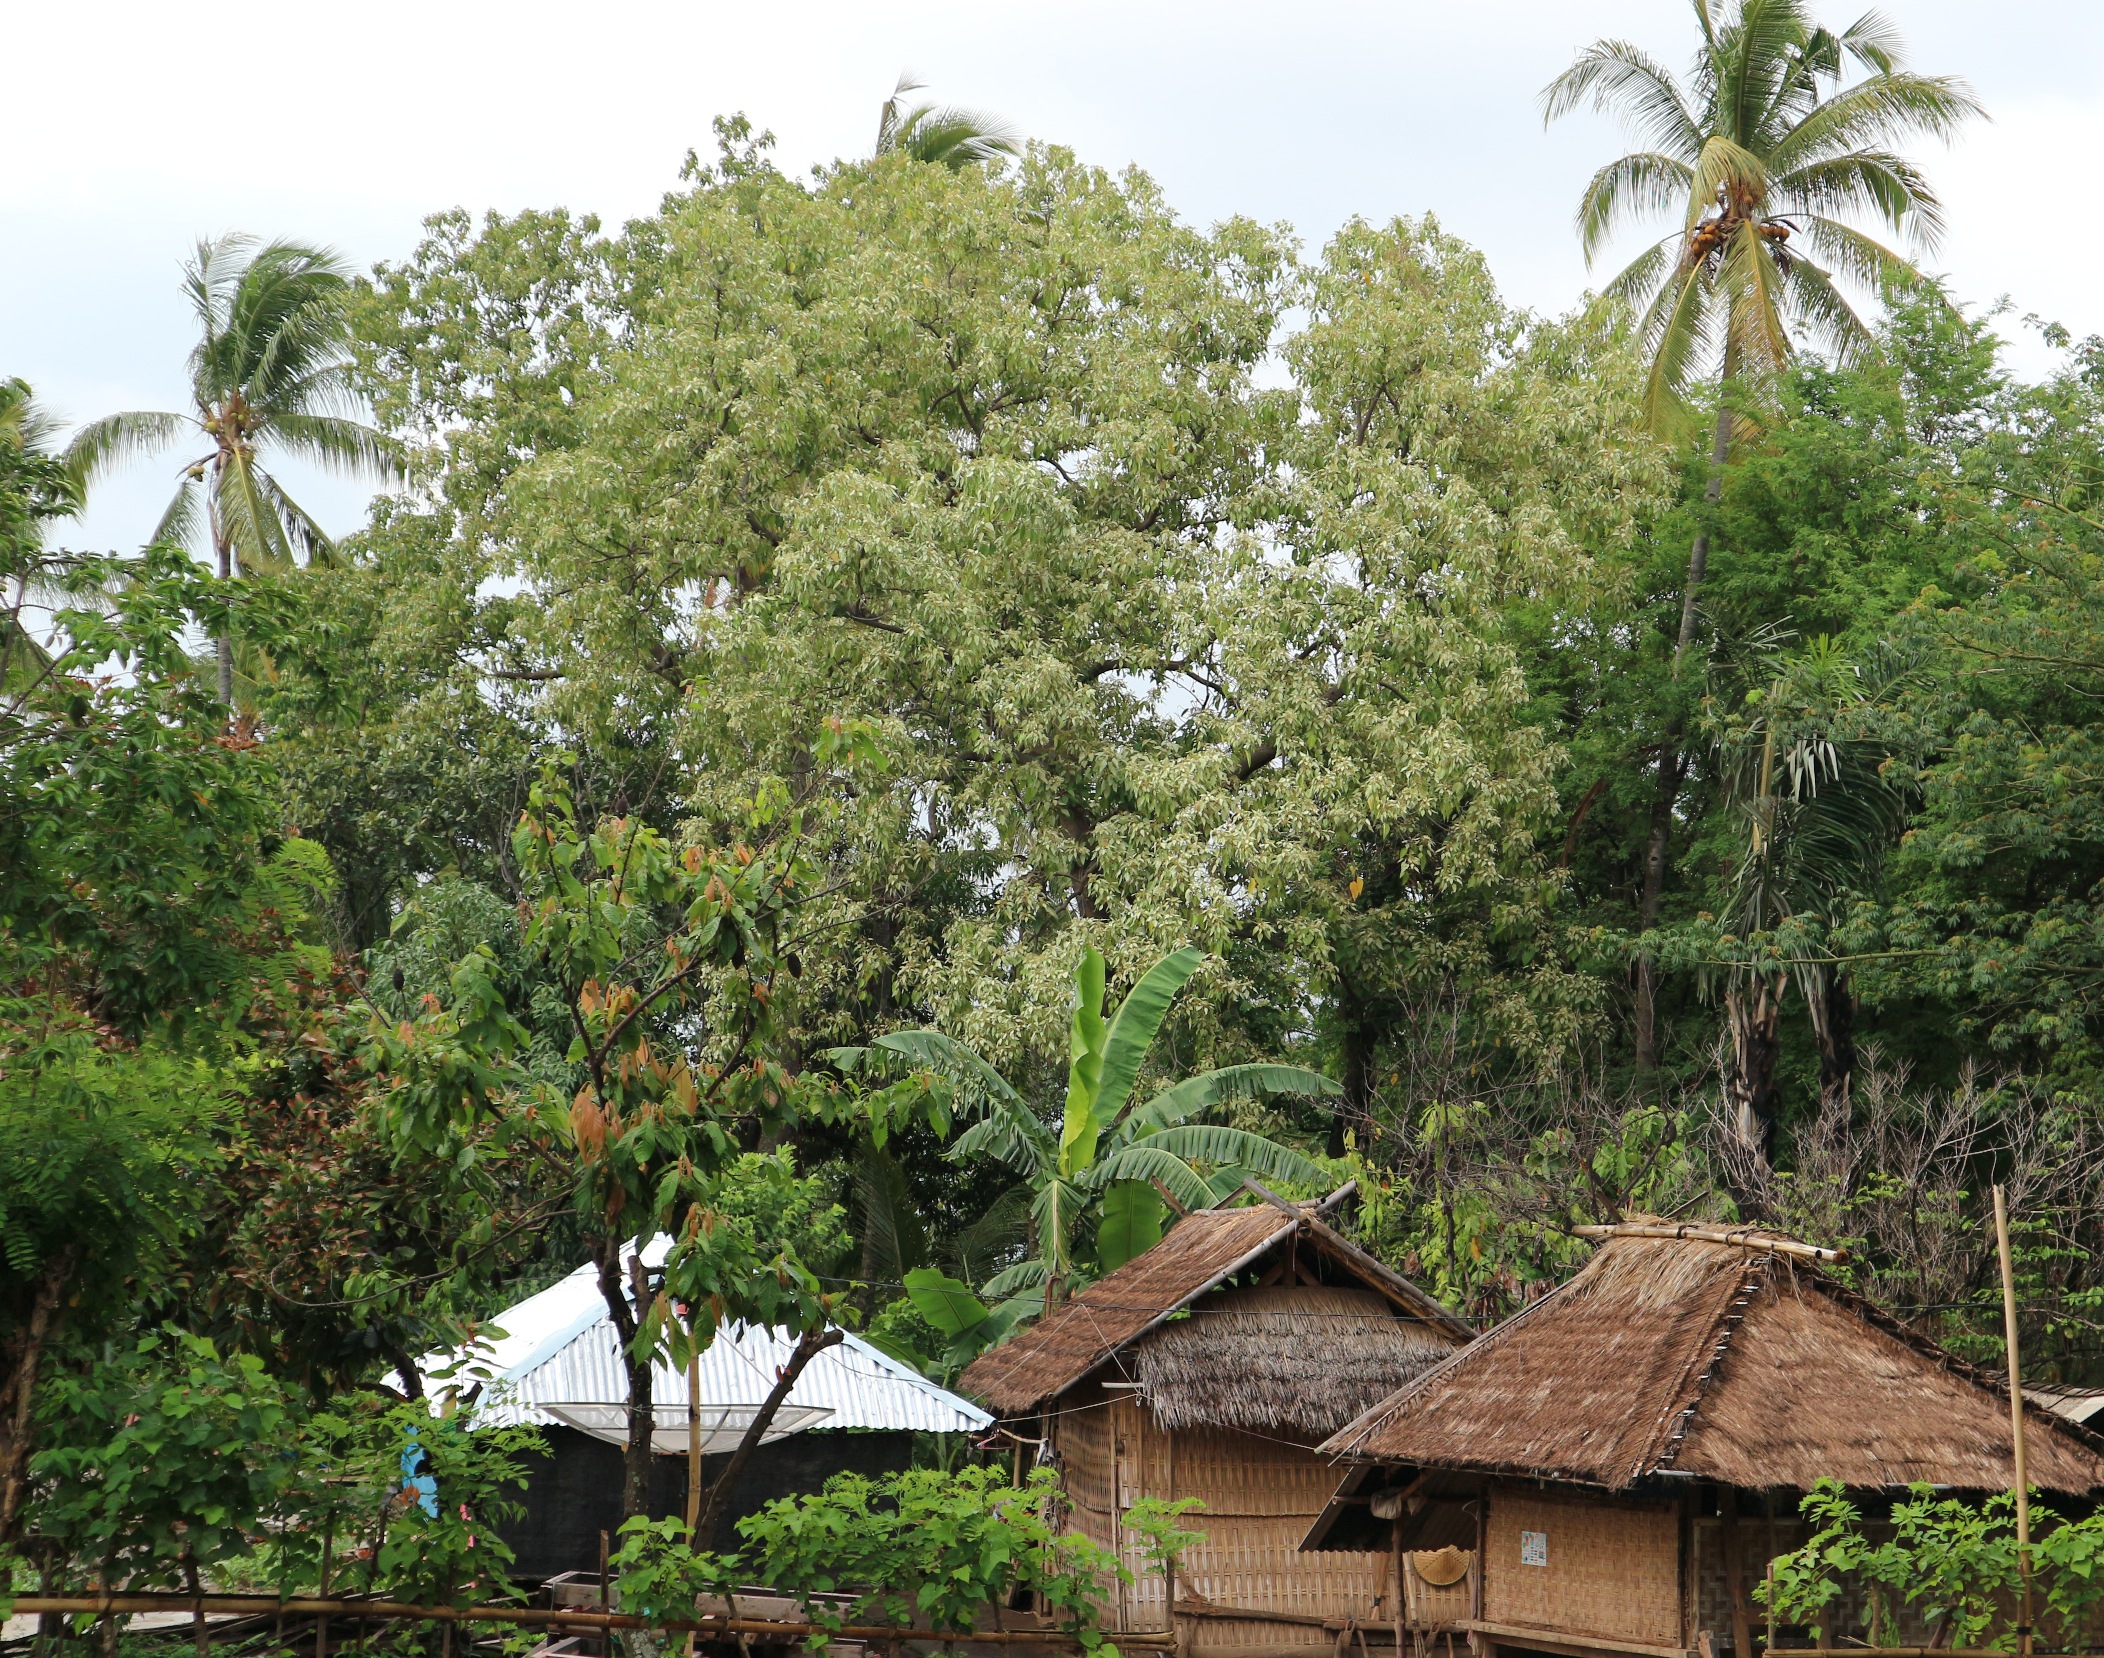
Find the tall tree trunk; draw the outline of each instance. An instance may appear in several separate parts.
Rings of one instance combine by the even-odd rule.
[[[1347,1128],[1367,1125],[1371,1119],[1376,1047],[1375,1038],[1355,1007],[1347,1007],[1346,1012],[1351,1022],[1345,1028],[1342,1044],[1342,1094],[1332,1115],[1326,1150],[1329,1157],[1338,1158],[1345,1154]],[[1362,1142],[1361,1151],[1369,1149]]]
[[[755,1417],[706,1495],[690,1538],[690,1547],[710,1548],[710,1541],[734,1490],[737,1480],[806,1366],[821,1352],[843,1341],[843,1332],[834,1326],[804,1332]]]
[[[624,1459],[622,1516],[624,1520],[648,1515],[654,1466],[652,1440],[654,1421],[653,1355],[638,1362],[632,1351],[641,1318],[648,1305],[648,1283],[640,1257],[640,1240],[628,1263],[632,1282],[624,1286],[621,1276],[621,1239],[617,1237],[602,1240],[597,1252],[599,1286],[617,1336],[628,1387],[628,1417]]]
[[[1823,974],[1820,993],[1807,1001],[1819,1053],[1819,1096],[1822,1109],[1848,1110],[1852,1091],[1852,1075],[1856,1055],[1853,1033],[1855,1001],[1844,974],[1830,970]]]
[[[1645,933],[1656,926],[1660,914],[1674,813],[1688,760],[1681,750],[1685,724],[1677,711],[1670,717],[1660,738],[1657,795],[1646,849],[1638,928]],[[1677,684],[1695,633],[1700,591],[1705,579],[1710,536],[1706,518],[1692,541],[1671,673]],[[1650,1071],[1657,1063],[1656,1008],[1658,977],[1656,959],[1648,949],[1640,953],[1636,1018],[1636,1057],[1639,1070]],[[1720,500],[1728,457],[1731,425],[1729,393],[1733,364],[1727,359],[1719,400],[1704,502],[1711,506]]]
[[[5,1372],[0,1374],[0,1547],[10,1542],[26,1483],[26,1464],[30,1453],[34,1389],[42,1357],[73,1272],[72,1252],[63,1250],[47,1264],[37,1283],[27,1311],[7,1338],[4,1350]]]

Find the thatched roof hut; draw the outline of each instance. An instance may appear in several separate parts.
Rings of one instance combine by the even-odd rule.
[[[967,1367],[957,1385],[999,1412],[1022,1442],[1038,1446],[1059,1468],[1071,1527],[1120,1553],[1134,1579],[1118,1587],[1112,1627],[1125,1631],[1176,1627],[1199,1658],[1256,1658],[1277,1653],[1328,1653],[1337,1630],[1389,1616],[1388,1558],[1379,1549],[1302,1557],[1297,1545],[1335,1486],[1335,1469],[1311,1447],[1453,1351],[1473,1334],[1462,1320],[1333,1229],[1322,1217],[1346,1192],[1321,1205],[1292,1205],[1263,1193],[1246,1206],[1196,1212],[1179,1219],[1164,1240]],[[1199,1498],[1204,1542],[1186,1550],[1172,1575],[1153,1567],[1123,1517],[1140,1498]]]
[[[1472,1336],[1467,1323],[1323,1222],[1315,1206],[1252,1205],[1196,1212],[1180,1220],[1159,1244],[1054,1309],[1036,1325],[975,1360],[959,1377],[959,1388],[1004,1416],[1025,1416],[1102,1369],[1113,1383],[1137,1384],[1166,1427],[1294,1428],[1319,1437],[1334,1431]],[[1226,1287],[1289,1252],[1295,1255],[1278,1285]]]
[[[1357,1419],[1323,1446],[1335,1456],[1580,1483],[1618,1492],[1659,1476],[1700,1477],[1747,1489],[1806,1489],[1823,1476],[1866,1488],[1900,1488],[1918,1480],[1975,1491],[2006,1488],[2012,1478],[2006,1382],[1965,1362],[1839,1283],[1812,1261],[1767,1245],[1789,1241],[1751,1230],[1728,1243],[1688,1228],[1678,1237],[1611,1236],[1576,1277]],[[2104,1487],[2103,1444],[2052,1411],[2029,1405],[2029,1477],[2043,1489],[2076,1495]]]
[[[1408,1622],[1422,1636],[1466,1633],[1478,1658],[1496,1658],[1500,1648],[1610,1658],[1755,1658],[1755,1589],[1771,1559],[1805,1540],[1796,1494],[1829,1477],[1865,1492],[1895,1492],[1917,1481],[1974,1492],[2006,1489],[2013,1475],[2007,1383],[1971,1366],[1845,1287],[1818,1264],[1833,1254],[1770,1233],[1638,1221],[1618,1226],[1574,1279],[1401,1388],[1320,1447],[1353,1464],[1302,1547],[1359,1552],[1385,1531]],[[2033,1403],[2025,1415],[2030,1479],[2053,1493],[2085,1495],[2104,1486],[2104,1440]],[[1444,1587],[1423,1563],[1443,1545],[1468,1559],[1466,1579]],[[1834,1636],[1868,1638],[1861,1595],[1833,1608]],[[1901,1639],[1927,1641],[1916,1609]]]

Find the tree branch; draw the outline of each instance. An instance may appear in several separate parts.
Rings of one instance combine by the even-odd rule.
[[[806,1366],[821,1352],[842,1342],[844,1335],[839,1328],[830,1326],[804,1332],[765,1400],[718,1478],[712,1483],[689,1542],[689,1547],[703,1547],[701,1540],[712,1536],[737,1480]]]

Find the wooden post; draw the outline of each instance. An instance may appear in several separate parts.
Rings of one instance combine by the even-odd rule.
[[[1775,1579],[1771,1537],[1771,1551],[1766,1570],[1766,1636],[1765,1651],[1773,1652],[1776,1642]]]
[[[1392,1608],[1395,1633],[1395,1650],[1400,1658],[1404,1649],[1404,1634],[1406,1625],[1403,1548],[1404,1519],[1400,1510],[1392,1525],[1391,1556],[1394,1600]],[[1480,1568],[1480,1557],[1472,1565],[1472,1572]]]
[[[1722,1564],[1727,1583],[1732,1634],[1736,1658],[1753,1658],[1749,1610],[1743,1576],[1743,1559],[1738,1521],[1736,1487],[1721,1484],[1718,1488]]]
[[[603,1616],[609,1609],[609,1580],[608,1576],[610,1545],[609,1531],[602,1529],[600,1533],[599,1554],[599,1585],[598,1608]],[[601,1658],[611,1658],[613,1638],[611,1625],[602,1629],[601,1640]]]
[[[699,1356],[690,1325],[689,1334],[690,1353],[687,1369],[688,1400],[687,1405],[687,1424],[688,1428],[686,1518],[690,1549],[699,1550],[705,1545],[695,1534],[700,1512],[702,1462],[699,1405]],[[685,1644],[686,1658],[694,1658],[696,1632],[688,1631]]]
[[[2018,1324],[2004,1187],[1996,1185],[1993,1190],[1995,1227],[2002,1289],[2012,1429],[2013,1467],[2018,1556],[2021,1584],[2019,1651],[2026,1658],[2033,1652],[2033,1605],[2023,1391],[2021,1386]]]

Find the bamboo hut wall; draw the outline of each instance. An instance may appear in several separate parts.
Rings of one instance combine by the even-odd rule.
[[[1138,1631],[1168,1627],[1167,1585],[1160,1573],[1144,1570],[1142,1540],[1115,1520],[1137,1500],[1195,1497],[1205,1506],[1180,1523],[1206,1537],[1183,1556],[1176,1579],[1179,1601],[1310,1619],[1386,1620],[1391,1566],[1386,1551],[1302,1553],[1297,1545],[1335,1488],[1335,1468],[1307,1447],[1229,1429],[1163,1430],[1150,1409],[1134,1398],[1087,1384],[1064,1395],[1051,1422],[1072,1529],[1116,1550],[1136,1580],[1118,1596],[1118,1628]],[[1329,1651],[1336,1637],[1317,1623],[1210,1615],[1184,1619],[1196,1652]]]
[[[1115,1538],[1113,1437],[1107,1395],[1099,1387],[1085,1386],[1072,1392],[1048,1425],[1061,1481],[1069,1505],[1069,1527],[1108,1548]]]
[[[1483,1618],[1490,1623],[1593,1636],[1662,1647],[1682,1646],[1680,1518],[1676,1504],[1618,1503],[1496,1486],[1487,1501],[1483,1571]],[[1523,1532],[1546,1537],[1546,1564],[1528,1564],[1523,1557]]]
[[[1724,1562],[1723,1521],[1714,1516],[1696,1518],[1691,1525],[1696,1630],[1710,1632],[1714,1649],[1720,1652],[1733,1646],[1732,1600]],[[1800,1519],[1742,1514],[1739,1519],[1742,1594],[1756,1643],[1762,1642],[1767,1613],[1754,1592],[1764,1581],[1770,1560],[1801,1545],[1810,1530]],[[1833,1633],[1859,1632],[1863,1608],[1859,1588],[1850,1584],[1834,1608]],[[1908,1644],[1926,1644],[1926,1632],[1909,1625]]]

